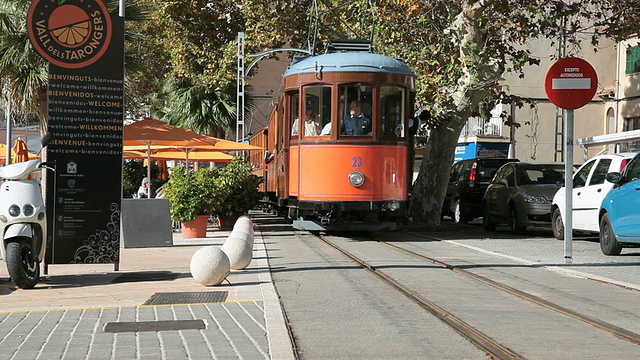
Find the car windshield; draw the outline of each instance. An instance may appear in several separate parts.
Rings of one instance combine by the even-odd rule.
[[[516,173],[518,185],[547,184],[557,184],[563,181],[564,177],[564,165],[534,165],[519,166]]]
[[[484,160],[486,161],[478,162],[478,164],[476,176],[476,180],[481,181],[487,181],[487,182],[491,181],[498,168],[499,168],[505,163],[504,161],[500,162],[496,161],[488,161]]]

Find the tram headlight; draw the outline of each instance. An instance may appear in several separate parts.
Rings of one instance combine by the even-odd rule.
[[[19,216],[20,214],[20,207],[17,205],[14,204],[10,206],[8,212],[10,216],[15,217]]]
[[[35,212],[35,210],[34,206],[30,204],[27,204],[23,206],[22,211],[24,215],[24,216],[28,217],[32,216]]]
[[[365,179],[364,175],[361,172],[355,171],[349,174],[349,183],[355,187],[359,187],[364,183]]]

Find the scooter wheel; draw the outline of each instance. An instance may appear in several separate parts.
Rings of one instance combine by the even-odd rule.
[[[6,261],[9,274],[11,279],[19,288],[26,289],[33,288],[39,280],[40,268],[38,260],[32,261],[32,249],[29,241],[8,242],[6,253]]]

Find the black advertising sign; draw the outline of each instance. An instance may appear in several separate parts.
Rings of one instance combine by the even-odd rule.
[[[34,47],[49,63],[48,86],[48,131],[54,134],[54,140],[47,148],[47,162],[56,162],[56,172],[47,177],[47,211],[49,234],[47,241],[47,263],[54,264],[85,263],[119,263],[122,163],[122,146],[124,110],[124,20],[115,13],[111,15],[101,0],[35,0],[31,5],[28,17],[29,36]]]

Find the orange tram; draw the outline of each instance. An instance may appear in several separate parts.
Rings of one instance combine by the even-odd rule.
[[[415,73],[400,60],[373,53],[368,43],[358,42],[329,43],[324,54],[294,59],[283,76],[283,90],[278,102],[272,110],[267,127],[250,138],[250,143],[268,149],[263,157],[250,159],[258,173],[264,176],[265,207],[290,219],[296,229],[315,231],[370,231],[386,229],[391,230],[407,218],[409,195],[413,168],[410,150],[413,146],[410,126],[418,125],[409,120],[415,102]]]

